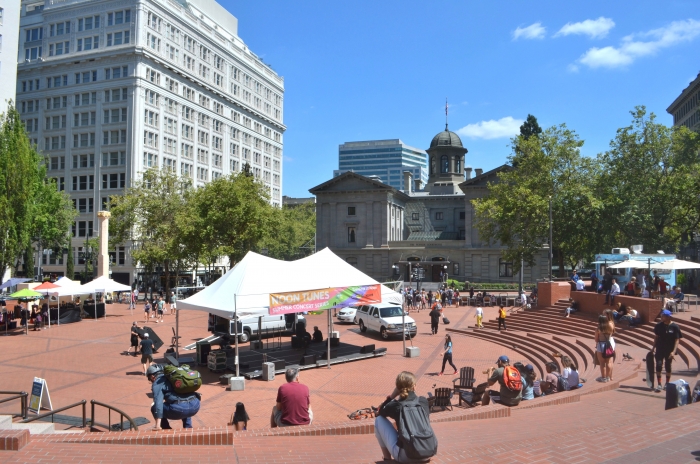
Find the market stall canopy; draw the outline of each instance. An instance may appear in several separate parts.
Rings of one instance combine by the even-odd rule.
[[[17,285],[17,284],[25,282],[32,280],[28,278],[11,278],[6,281],[0,285],[0,290]]]
[[[607,266],[610,269],[621,269],[625,268],[640,269],[645,269],[649,267],[649,265],[647,261],[630,260],[626,260],[619,263]]]
[[[108,292],[131,291],[131,287],[112,280],[105,276],[103,276],[77,287],[71,288],[75,295],[98,293],[97,292],[103,293]]]
[[[22,299],[33,299],[31,298],[37,299],[43,297],[42,293],[29,289],[22,289],[8,296],[11,298]]]
[[[55,284],[62,287],[73,286],[78,286],[80,285],[79,281],[71,280],[70,278],[63,276],[56,280]]]
[[[177,302],[177,309],[197,310],[232,319],[234,315],[234,300],[239,317],[268,314],[270,301],[269,294],[276,293],[379,284],[379,283],[336,255],[330,249],[326,248],[310,256],[294,261],[281,261],[249,251],[244,258],[224,275],[211,285],[191,297]],[[402,296],[382,284],[381,288],[382,302],[402,304]]]
[[[49,282],[45,282],[40,285],[34,288],[33,290],[38,291],[42,291],[45,293],[48,291],[59,288],[61,288],[61,287],[53,283]]]
[[[650,267],[654,269],[671,270],[696,269],[700,269],[700,264],[680,259],[674,259],[676,258],[659,263],[651,263]]]

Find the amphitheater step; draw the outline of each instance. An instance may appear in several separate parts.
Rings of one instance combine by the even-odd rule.
[[[24,429],[29,431],[31,435],[48,434],[55,434],[54,423],[34,422],[28,423],[12,423],[12,430],[20,430]]]

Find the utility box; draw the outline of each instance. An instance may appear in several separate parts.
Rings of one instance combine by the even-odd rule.
[[[420,352],[419,347],[406,347],[406,354],[405,352],[406,357],[413,358],[419,357]]]
[[[266,381],[270,381],[274,380],[275,376],[275,364],[271,362],[264,362],[262,365],[262,379]]]
[[[232,391],[244,391],[245,389],[245,381],[244,377],[234,377],[236,376],[229,378],[229,390]]]

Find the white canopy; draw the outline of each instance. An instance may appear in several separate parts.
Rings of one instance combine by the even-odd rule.
[[[188,298],[177,302],[177,308],[203,311],[230,319],[234,318],[234,300],[239,317],[267,314],[269,309],[269,293],[275,293],[310,290],[338,287],[368,285],[379,283],[334,254],[330,249],[326,248],[308,257],[290,262],[278,260],[250,252],[237,264],[218,280],[198,293]],[[402,298],[400,294],[382,285],[382,302],[402,304]]]
[[[665,270],[675,270],[692,269],[696,269],[700,268],[700,264],[680,259],[674,259],[667,260],[660,263],[652,263],[650,268]]]
[[[131,287],[117,282],[105,276],[103,276],[77,287],[70,287],[74,294],[89,294],[99,292],[103,293],[107,292],[126,291],[131,291]]]
[[[647,261],[631,260],[626,260],[619,263],[607,266],[610,269],[622,269],[627,268],[640,269],[646,269],[649,265]]]

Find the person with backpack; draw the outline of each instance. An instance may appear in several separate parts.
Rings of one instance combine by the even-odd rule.
[[[200,402],[201,396],[198,392],[186,393],[177,393],[174,387],[168,378],[164,373],[163,367],[155,363],[149,367],[146,373],[147,379],[152,383],[153,403],[151,407],[151,412],[155,421],[154,431],[161,430],[172,429],[168,420],[182,420],[183,428],[192,428],[192,424],[191,417],[197,414],[200,408]]]
[[[417,396],[415,392],[416,378],[411,372],[403,371],[396,377],[395,388],[378,409],[375,421],[375,434],[385,461],[393,459],[400,463],[427,462],[437,453],[438,442],[429,420],[429,405],[426,398]],[[397,425],[396,429],[387,418],[392,418]]]
[[[559,392],[571,390],[567,379],[558,373],[558,368],[556,364],[552,362],[546,364],[546,368],[547,374],[544,379],[540,383],[540,388],[543,395],[550,395]]]
[[[507,331],[506,322],[506,311],[504,308],[504,306],[500,306],[498,313],[498,329],[500,332],[502,326],[504,331]]]
[[[520,372],[514,366],[510,366],[510,362],[508,356],[502,355],[497,359],[497,368],[490,368],[487,371],[489,388],[497,383],[501,386],[499,393],[493,392],[494,396],[498,394],[499,398],[498,402],[507,406],[517,406],[520,402],[522,398],[522,378]],[[490,401],[490,395],[486,394],[482,399],[482,405],[488,405]]]
[[[441,315],[442,306],[440,302],[436,300],[436,303],[432,307],[432,309],[429,314],[431,321],[431,334],[438,334],[438,328],[439,322]]]

